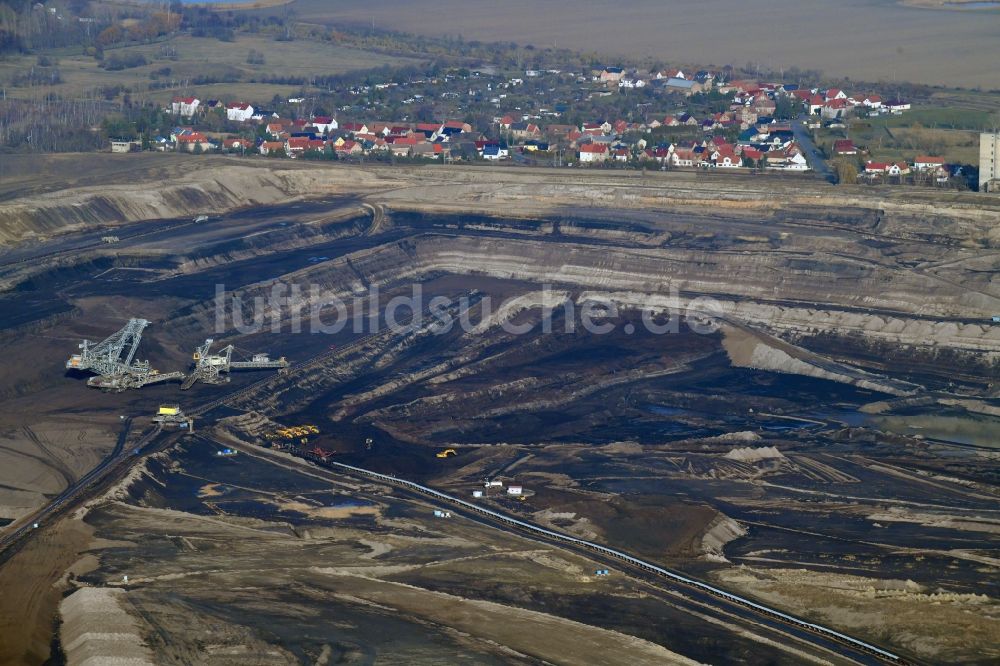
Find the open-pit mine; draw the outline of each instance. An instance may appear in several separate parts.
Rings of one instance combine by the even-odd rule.
[[[610,171],[339,165],[151,155],[120,156],[129,166],[66,173],[57,158],[0,186],[0,347],[0,663],[280,663],[522,663],[695,664],[998,663],[1000,641],[1000,197],[904,188],[837,188],[806,178]]]

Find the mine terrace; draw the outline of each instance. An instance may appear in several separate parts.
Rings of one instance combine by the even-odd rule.
[[[2,337],[8,360],[0,413],[0,516],[6,524],[0,617],[26,630],[3,644],[3,658],[46,651],[57,610],[62,651],[198,662],[228,655],[273,654],[276,661],[378,654],[388,660],[505,662],[617,659],[653,664],[713,661],[870,663],[874,655],[581,547],[533,536],[461,505],[394,482],[405,479],[542,528],[608,546],[916,662],[998,659],[997,371],[1000,302],[995,283],[1000,203],[986,195],[876,186],[846,190],[794,177],[696,173],[327,163],[145,153],[129,156],[127,172],[57,156],[24,158],[0,205],[4,225]],[[400,326],[296,333],[291,310],[267,305],[276,285],[304,285],[302,311],[364,308],[372,295],[446,297],[444,311],[473,325],[442,330],[399,312]],[[566,321],[592,303],[606,309],[607,332],[567,331]],[[179,375],[137,388],[91,381],[101,372],[152,378],[146,368]],[[232,317],[235,301],[265,304],[267,325],[249,331]],[[85,339],[91,364],[113,356],[111,370],[66,368]],[[118,638],[91,642],[111,622]],[[702,313],[698,299],[710,296],[719,309]],[[671,332],[652,332],[643,317]]]

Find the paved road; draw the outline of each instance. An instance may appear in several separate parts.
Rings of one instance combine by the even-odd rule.
[[[836,183],[836,177],[833,171],[818,150],[813,141],[810,130],[806,127],[803,117],[800,116],[792,121],[792,128],[796,140],[802,148],[809,165],[814,171],[819,176],[831,183]]]

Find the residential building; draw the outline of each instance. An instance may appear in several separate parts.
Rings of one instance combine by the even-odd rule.
[[[671,152],[670,158],[671,164],[675,167],[693,167],[697,158],[693,150],[689,148],[677,148]]]
[[[980,192],[993,192],[1000,191],[1000,132],[980,133],[979,185]]]
[[[173,115],[178,115],[186,117],[190,117],[196,114],[201,101],[195,97],[174,97],[171,104],[170,111]]]
[[[358,155],[363,152],[362,146],[359,142],[351,140],[344,140],[342,141],[338,141],[334,146],[334,150],[338,156],[345,156]]]
[[[898,99],[883,105],[886,106],[892,114],[898,114],[911,109],[911,103],[907,101]]]
[[[254,110],[253,106],[248,103],[242,102],[234,102],[226,105],[226,114],[228,120],[238,122],[245,122],[253,118]]]
[[[232,152],[243,151],[254,146],[252,142],[242,138],[228,138],[223,141],[223,149]]]
[[[536,124],[528,122],[515,122],[510,125],[509,130],[515,139],[541,138],[541,130]]]
[[[485,144],[482,153],[483,159],[493,161],[508,159],[509,155],[509,151],[507,147],[502,144]]]
[[[264,156],[278,154],[285,155],[285,141],[265,141],[260,145],[259,150],[260,154]]]
[[[676,77],[670,77],[663,85],[664,89],[669,92],[681,92],[686,96],[690,96],[701,91],[703,87],[699,82]]]
[[[935,170],[944,165],[945,161],[944,158],[928,156],[917,156],[914,161],[914,170],[921,171]]]
[[[121,141],[111,140],[110,143],[112,153],[122,153],[139,152],[141,149],[141,142],[132,140]]]
[[[332,131],[338,129],[338,124],[335,118],[328,116],[315,116],[311,122],[320,134],[327,134]]]
[[[186,132],[177,137],[176,141],[177,149],[180,151],[195,152],[199,150],[206,151],[214,148],[214,146],[205,135],[200,132]]]
[[[322,152],[325,148],[325,142],[318,139],[311,139],[307,137],[289,137],[284,144],[284,150],[289,157],[294,157],[302,154],[306,152]]]
[[[842,139],[840,140],[835,140],[833,146],[833,151],[835,155],[856,155],[858,151],[852,140],[848,139]]]
[[[579,158],[581,163],[602,162],[606,160],[608,156],[608,145],[601,143],[590,143],[580,146],[579,151]]]
[[[606,67],[600,74],[599,79],[601,82],[608,83],[617,83],[624,75],[624,70],[619,67]]]

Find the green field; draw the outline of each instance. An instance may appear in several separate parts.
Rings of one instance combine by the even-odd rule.
[[[894,128],[901,127],[911,127],[919,124],[924,127],[957,130],[983,131],[988,128],[993,117],[988,111],[975,109],[951,107],[944,108],[936,107],[918,107],[901,115],[883,116],[868,120],[873,126]]]
[[[870,154],[861,156],[863,160],[885,161],[912,160],[919,155],[931,155],[944,157],[949,163],[978,164],[978,130],[966,129],[949,129],[947,123],[977,127],[977,116],[970,115],[961,109],[929,109],[901,115],[868,120],[859,120],[852,124],[849,130],[821,130],[818,135],[820,144],[829,151],[834,139],[851,138],[859,148],[867,149]]]

